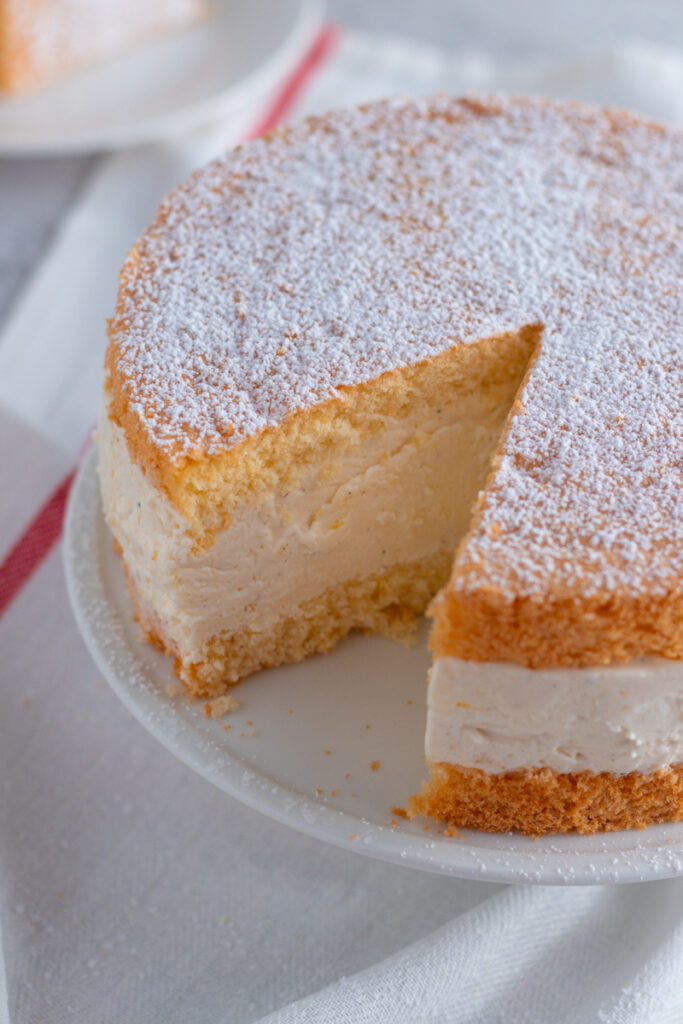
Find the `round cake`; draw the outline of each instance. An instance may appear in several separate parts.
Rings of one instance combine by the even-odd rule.
[[[139,620],[149,639],[174,656],[176,670],[191,696],[216,696],[252,672],[329,648],[352,628],[406,637],[432,598],[434,664],[429,682],[426,755],[431,777],[408,807],[454,825],[531,832],[612,829],[683,818],[683,594],[682,409],[683,133],[621,112],[527,98],[438,99],[388,102],[329,114],[246,144],[198,172],[169,197],[124,264],[109,340],[98,442],[104,511],[122,554]]]

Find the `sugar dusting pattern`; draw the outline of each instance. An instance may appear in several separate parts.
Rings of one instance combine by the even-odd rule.
[[[392,101],[330,115],[249,144],[206,167],[172,195],[138,245],[138,265],[129,267],[116,322],[117,365],[130,406],[155,445],[172,458],[219,451],[344,388],[463,343],[535,322],[544,326],[540,354],[531,372],[467,553],[470,566],[487,565],[489,583],[524,593],[542,590],[549,575],[570,587],[588,563],[591,587],[671,590],[683,577],[682,385],[683,135],[622,114],[536,100],[453,100],[445,97],[421,102]],[[466,588],[474,577],[464,570],[457,585]]]

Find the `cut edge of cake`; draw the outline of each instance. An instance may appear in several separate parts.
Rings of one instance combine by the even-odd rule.
[[[190,456],[158,445],[145,420],[144,410],[129,400],[130,381],[120,370],[119,336],[126,331],[126,318],[122,308],[110,325],[105,372],[108,417],[123,430],[132,461],[139,465],[184,518],[199,549],[212,545],[217,532],[229,524],[235,506],[256,501],[273,486],[285,491],[296,486],[305,468],[330,452],[355,447],[368,435],[381,433],[388,416],[417,416],[426,389],[434,406],[476,392],[481,395],[514,378],[516,392],[538,345],[542,329],[539,324],[522,325],[518,330],[499,333],[469,345],[453,344],[438,355],[384,373],[358,385],[338,388],[334,397],[312,402],[309,408],[291,414],[276,427],[268,427],[214,454],[207,454],[200,444]]]
[[[458,345],[429,360],[395,370],[289,418],[279,429],[272,428],[215,457],[163,464],[145,461],[146,450],[130,443],[120,405],[111,390],[98,427],[101,481],[109,522],[120,545],[139,620],[147,636],[175,658],[176,669],[191,696],[216,695],[258,669],[303,658],[316,651],[327,651],[352,628],[406,638],[449,574],[457,542],[468,526],[471,506],[485,478],[507,416],[540,338],[537,324],[469,346]],[[239,611],[245,625],[203,637],[201,658],[182,641],[183,626],[159,615],[158,594],[171,592],[177,584],[179,558],[209,565],[212,559],[242,559],[240,524],[246,519],[253,534],[249,542],[257,548],[261,520],[277,503],[276,527],[264,520],[265,542],[271,544],[278,525],[303,513],[286,509],[288,495],[315,490],[324,496],[320,508],[305,513],[266,569],[274,577],[297,570],[286,559],[306,559],[305,574],[320,582],[300,603],[290,596],[279,617],[257,630],[248,621],[259,615],[256,606]],[[355,516],[358,487],[386,521],[364,524],[373,531],[367,565],[345,577],[349,541],[345,535],[346,513]],[[165,560],[161,542],[152,552],[137,549],[135,531],[141,529],[139,505],[163,509],[166,533],[177,537],[168,574],[151,581]],[[448,475],[442,472],[443,454],[454,446],[463,453]],[[399,553],[423,533],[428,542],[411,561]],[[378,530],[391,531],[385,565],[374,533]],[[324,564],[317,561],[331,550],[337,578],[326,578]],[[231,543],[231,528],[235,532],[234,551],[220,552],[220,546]],[[419,512],[409,507],[412,494],[420,496]],[[125,508],[121,495],[131,493],[135,499]],[[296,555],[290,549],[301,536],[304,540]],[[173,488],[164,487],[170,465]]]

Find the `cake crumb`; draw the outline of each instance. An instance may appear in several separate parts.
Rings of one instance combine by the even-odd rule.
[[[367,730],[371,729],[371,725],[366,723],[365,728]]]
[[[357,798],[358,794],[354,793],[352,793],[351,796],[353,798]]]
[[[413,701],[411,700],[407,700],[407,704],[410,705],[414,704],[413,703]]]
[[[356,833],[352,834],[348,837],[352,840],[354,840],[358,838],[358,834]]]
[[[329,795],[332,797],[336,797],[338,795],[338,791],[334,790],[332,790]]]
[[[204,715],[213,719],[219,719],[226,714],[235,712],[239,709],[241,705],[232,694],[227,694],[216,698],[203,704],[203,711]]]
[[[400,818],[405,819],[409,818],[406,810],[398,806],[392,806],[390,810],[392,814]]]
[[[228,731],[232,729],[232,725],[231,724],[227,724],[223,726],[224,731]]]
[[[324,790],[320,788],[317,788],[316,790],[316,794],[318,795],[322,795],[324,794]]]
[[[255,738],[259,736],[258,731],[254,728],[250,728],[246,735],[247,735],[247,738]]]
[[[348,771],[345,775],[345,779],[349,780],[351,777],[351,773],[349,772]]]
[[[459,833],[456,827],[450,824],[443,832],[443,834],[449,837],[455,837],[459,835]]]
[[[331,755],[331,750],[327,749],[325,750],[324,751],[325,755]]]
[[[174,699],[178,696],[180,692],[180,688],[178,684],[166,684],[165,689],[166,694],[169,698]]]
[[[381,764],[382,763],[378,760],[373,760],[370,765],[370,767],[371,771],[375,772],[380,768]]]

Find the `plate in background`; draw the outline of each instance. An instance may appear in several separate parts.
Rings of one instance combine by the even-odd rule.
[[[154,141],[218,119],[257,101],[285,75],[312,40],[322,18],[321,0],[212,0],[215,14],[204,23],[161,39],[30,95],[0,99],[0,155],[40,155],[94,151]]]
[[[72,489],[66,520],[64,551],[68,588],[77,622],[96,663],[120,699],[145,728],[173,754],[225,792],[275,820],[333,844],[380,859],[453,876],[517,883],[582,884],[649,880],[683,874],[683,823],[593,836],[563,835],[534,839],[514,834],[493,835],[466,829],[448,838],[431,822],[403,820],[391,812],[417,790],[424,772],[423,749],[427,655],[424,639],[409,649],[379,637],[350,636],[330,653],[254,675],[233,691],[242,706],[219,722],[203,716],[202,705],[168,693],[177,686],[170,660],[141,641],[121,569],[102,515],[94,449],[89,452]]]

